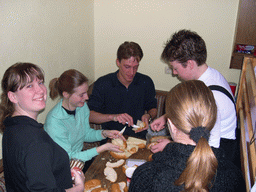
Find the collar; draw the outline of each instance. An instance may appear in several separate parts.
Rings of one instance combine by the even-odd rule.
[[[35,127],[36,128],[43,128],[43,124],[39,123],[35,120],[27,116],[20,116],[10,117],[11,116],[7,117],[4,121],[4,125],[7,126],[5,127],[12,126],[20,124],[27,125],[31,125]]]
[[[117,76],[117,74],[119,71],[118,69],[117,71],[113,73],[113,79],[112,77],[113,86],[117,87],[115,86],[121,86],[126,88],[119,80]],[[137,71],[132,82],[129,86],[130,87],[132,85],[138,85],[139,83],[140,72],[139,74]]]

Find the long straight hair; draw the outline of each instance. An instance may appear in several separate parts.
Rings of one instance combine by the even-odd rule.
[[[196,80],[191,80],[179,84],[172,89],[167,96],[166,105],[167,118],[169,118],[176,127],[176,128],[185,133],[189,135],[191,129],[201,126],[211,131],[216,121],[217,113],[217,107],[213,95],[211,91],[202,81]],[[208,142],[205,138],[201,137],[194,150],[190,156],[187,160],[186,167],[181,174],[174,184],[179,186],[184,184],[184,191],[203,192],[209,191],[212,185],[211,181],[216,173],[218,164],[217,160]]]

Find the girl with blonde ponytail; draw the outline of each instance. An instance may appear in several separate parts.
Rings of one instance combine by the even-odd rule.
[[[197,80],[193,80],[180,83],[171,90],[168,94],[166,102],[166,110],[167,124],[173,141],[166,145],[163,151],[153,155],[153,161],[144,164],[135,170],[130,185],[129,191],[139,192],[154,191],[182,191],[197,192],[220,191],[245,191],[245,186],[244,181],[240,170],[231,162],[224,158],[223,151],[220,149],[210,147],[208,143],[210,132],[216,121],[217,109],[213,95],[211,91],[203,82]]]

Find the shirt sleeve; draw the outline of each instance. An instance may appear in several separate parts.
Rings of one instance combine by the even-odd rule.
[[[47,120],[47,131],[48,133],[54,141],[64,149],[68,154],[70,158],[75,158],[79,159],[83,161],[87,161],[99,154],[96,150],[96,147],[85,151],[82,151],[82,147],[73,147],[69,138],[69,131],[62,121],[57,119],[52,118]],[[76,141],[76,145],[83,145],[83,141]],[[94,131],[99,131],[97,130],[91,130]]]
[[[50,146],[48,144],[44,143],[38,143],[30,147],[27,154],[26,155],[24,161],[24,168],[26,171],[27,182],[26,184],[28,188],[31,192],[36,191],[44,191],[61,192],[65,192],[65,189],[58,188],[56,182],[51,166],[52,158],[52,150]]]

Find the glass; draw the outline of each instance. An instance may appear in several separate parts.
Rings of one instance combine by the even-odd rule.
[[[151,143],[150,142],[150,140],[152,137],[159,136],[170,136],[168,128],[167,128],[165,124],[165,128],[159,131],[154,131],[152,130],[150,124],[149,127],[147,131],[148,131],[146,135],[147,144]]]

